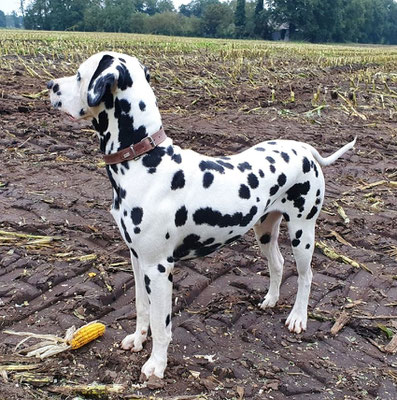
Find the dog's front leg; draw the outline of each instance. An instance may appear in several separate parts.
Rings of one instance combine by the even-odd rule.
[[[142,368],[142,378],[147,379],[153,375],[160,378],[163,378],[167,362],[167,352],[169,344],[171,340],[171,322],[172,300],[172,274],[173,264],[167,263],[164,263],[144,268],[144,276],[145,288],[149,297],[150,309],[150,325],[153,343],[150,357]]]
[[[142,350],[143,344],[146,340],[149,326],[149,299],[145,288],[144,275],[137,258],[131,253],[131,260],[134,274],[135,284],[135,297],[137,317],[136,320],[136,328],[135,333],[126,336],[123,340],[121,345],[123,349],[135,352]]]

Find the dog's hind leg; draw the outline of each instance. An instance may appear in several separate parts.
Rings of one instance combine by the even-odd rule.
[[[146,340],[149,326],[149,302],[148,295],[145,289],[145,286],[143,272],[136,257],[131,253],[131,260],[133,268],[135,283],[135,298],[137,318],[136,319],[136,328],[135,333],[126,336],[121,343],[121,347],[126,350],[137,352],[143,349],[143,344]]]
[[[166,262],[156,265],[145,266],[144,271],[144,278],[145,288],[149,298],[150,310],[150,325],[152,337],[152,351],[150,356],[142,368],[143,379],[148,379],[152,374],[162,379],[167,363],[167,352],[169,344],[171,340],[171,323],[172,301],[172,277],[173,263]]]
[[[272,212],[265,215],[258,221],[254,227],[254,232],[262,254],[267,258],[270,276],[270,282],[269,289],[263,301],[259,306],[263,309],[274,306],[278,300],[279,296],[279,292],[283,271],[283,266],[284,260],[280,252],[278,244],[279,227],[282,219],[282,214],[279,212]]]
[[[296,299],[293,307],[287,319],[286,324],[291,332],[299,333],[306,329],[307,321],[307,313],[308,303],[312,279],[311,261],[314,248],[315,226],[315,218],[308,220],[291,219],[288,223],[288,227],[291,240],[292,248],[297,267],[298,275],[298,289]]]

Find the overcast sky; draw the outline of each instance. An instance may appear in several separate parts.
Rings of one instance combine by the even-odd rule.
[[[20,2],[20,0],[0,0],[0,10],[2,10],[5,14],[9,14],[14,10],[19,12]],[[186,4],[190,2],[190,0],[173,0],[174,5],[176,9],[182,4]],[[31,0],[25,0],[25,7],[29,4]]]

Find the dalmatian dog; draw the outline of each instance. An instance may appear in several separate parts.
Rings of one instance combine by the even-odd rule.
[[[148,70],[134,57],[113,52],[102,52],[88,58],[73,76],[56,79],[48,83],[51,104],[76,120],[91,119],[98,134],[101,149],[107,164],[106,170],[113,189],[113,202],[111,212],[130,251],[135,282],[137,318],[135,332],[125,337],[121,344],[121,348],[137,352],[142,349],[150,326],[153,342],[151,355],[142,368],[143,380],[153,376],[163,378],[167,362],[167,351],[171,338],[172,287],[174,262],[207,255],[239,238],[252,227],[261,251],[267,259],[270,272],[270,285],[267,293],[260,305],[262,309],[275,306],[278,300],[284,261],[278,246],[279,225],[283,218],[287,224],[298,272],[298,287],[295,303],[286,321],[289,331],[299,333],[306,329],[308,301],[312,278],[311,261],[314,248],[315,223],[323,203],[325,183],[321,167],[329,165],[354,146],[355,139],[325,159],[311,145],[289,140],[273,140],[260,143],[238,154],[224,157],[211,157],[178,147],[165,135],[155,96],[150,86]]]

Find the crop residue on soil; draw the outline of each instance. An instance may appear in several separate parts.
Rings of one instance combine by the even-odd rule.
[[[45,87],[46,76],[31,76],[15,57],[13,71],[0,67],[0,114],[1,118],[0,199],[0,399],[66,398],[58,389],[64,384],[119,384],[126,388],[125,394],[155,395],[159,398],[180,398],[237,399],[396,399],[397,360],[385,347],[397,332],[397,211],[396,189],[397,133],[396,115],[384,108],[371,113],[364,108],[353,107],[355,114],[341,97],[332,95],[332,89],[344,93],[349,90],[347,72],[342,69],[317,70],[315,76],[295,80],[293,89],[295,101],[291,101],[291,86],[287,81],[279,88],[274,103],[269,102],[271,91],[263,84],[254,89],[244,81],[236,88],[218,90],[215,86],[196,94],[197,88],[185,88],[186,96],[171,92],[169,82],[155,77],[161,66],[151,68],[165,129],[178,145],[211,155],[231,154],[266,139],[286,138],[309,142],[326,156],[357,135],[357,149],[324,170],[327,191],[324,209],[318,220],[316,234],[318,244],[312,263],[314,275],[309,307],[308,330],[299,336],[290,334],[284,324],[296,294],[297,274],[285,228],[281,232],[280,247],[286,261],[279,303],[274,309],[263,311],[257,307],[270,284],[266,264],[260,254],[252,233],[207,258],[177,264],[174,279],[173,337],[164,383],[155,391],[133,385],[139,384],[140,369],[150,352],[150,339],[142,352],[135,354],[121,350],[118,343],[135,328],[134,283],[127,250],[110,214],[111,187],[103,167],[97,141],[90,124],[75,123],[52,109],[45,95],[30,99],[25,93],[40,93]],[[76,351],[64,352],[43,362],[13,355],[14,346],[22,339],[1,333],[5,329],[62,335],[72,325],[80,326],[92,320],[101,320],[108,327],[103,337]],[[313,89],[320,84],[330,88],[326,95],[329,105],[306,115],[313,108]],[[346,256],[355,264],[331,259],[324,246],[337,254]],[[17,371],[11,367],[16,364],[34,366]],[[174,64],[181,76],[185,73],[183,65]]]

